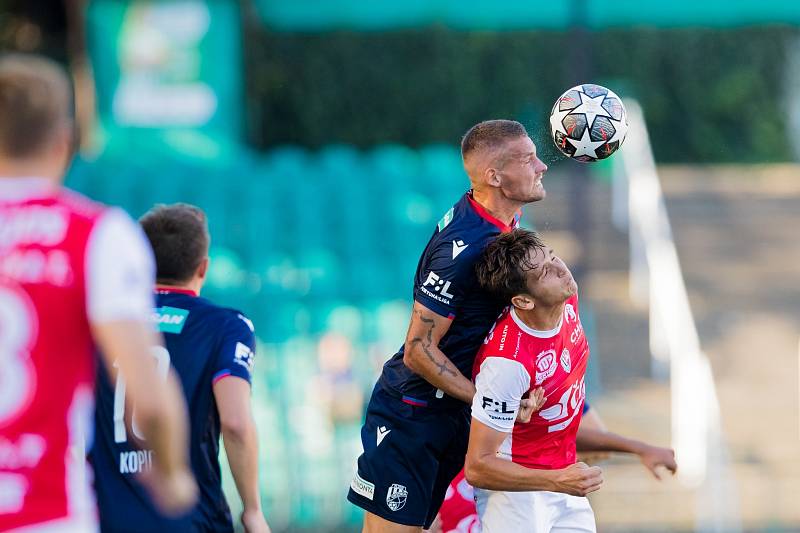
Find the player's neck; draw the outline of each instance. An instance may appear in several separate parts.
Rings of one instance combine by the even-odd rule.
[[[156,284],[156,290],[173,291],[187,291],[192,293],[196,296],[199,296],[202,286],[202,282],[195,279],[188,282],[179,284],[159,283]]]
[[[564,312],[565,302],[549,307],[537,306],[530,310],[515,308],[515,313],[525,325],[536,331],[549,331],[554,329],[558,326]]]
[[[493,190],[473,190],[472,197],[479,204],[493,217],[510,226],[512,225],[515,216],[523,204],[509,200],[501,195],[493,193]]]

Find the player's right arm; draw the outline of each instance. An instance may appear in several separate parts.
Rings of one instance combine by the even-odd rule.
[[[404,362],[406,366],[430,383],[450,396],[461,400],[467,403],[471,403],[475,392],[475,387],[469,378],[464,376],[443,352],[438,347],[440,341],[450,328],[452,320],[432,311],[422,304],[415,301],[412,311],[412,315],[405,343],[404,354]]]
[[[223,339],[214,370],[213,392],[219,415],[221,431],[232,476],[243,505],[241,520],[246,533],[270,533],[262,509],[259,485],[258,444],[257,429],[251,406],[251,386],[256,344],[252,321],[238,313],[226,322],[222,330]]]
[[[525,467],[497,456],[497,451],[507,436],[507,433],[493,429],[473,417],[465,466],[465,477],[472,486],[489,490],[506,491],[530,491],[541,490],[559,492],[579,496],[584,496],[599,489],[603,481],[601,469],[597,467],[590,467],[584,463],[577,463],[563,469],[553,470],[538,470]]]
[[[165,383],[159,375],[150,353],[153,346],[161,344],[161,340],[148,322],[153,306],[154,267],[150,248],[139,227],[120,210],[111,210],[99,220],[91,235],[86,252],[87,311],[93,337],[108,369],[115,365],[126,376],[128,400],[136,405],[137,424],[154,452],[154,468],[147,483],[158,505],[167,513],[181,513],[196,502],[197,487],[188,464],[188,441],[186,407],[176,378],[170,375]]]
[[[598,489],[602,483],[602,473],[599,467],[589,467],[581,462],[559,470],[540,470],[528,468],[499,457],[498,452],[505,440],[512,431],[520,408],[520,399],[530,388],[530,375],[520,361],[498,357],[487,357],[483,362],[476,377],[476,394],[472,404],[472,421],[465,465],[465,475],[468,482],[475,487],[492,490],[511,491],[523,491],[544,490],[583,496]],[[537,395],[541,401],[541,392]]]

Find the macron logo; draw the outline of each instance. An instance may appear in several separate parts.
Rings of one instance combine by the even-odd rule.
[[[379,446],[384,438],[389,434],[391,430],[387,428],[385,427],[387,426],[381,426],[377,428],[377,446]]]
[[[453,260],[455,260],[459,254],[465,250],[470,244],[464,244],[463,240],[458,240],[453,240],[452,242],[453,246],[452,255]]]

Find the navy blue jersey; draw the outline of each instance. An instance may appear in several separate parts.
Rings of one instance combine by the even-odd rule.
[[[220,532],[233,531],[232,517],[222,490],[219,456],[220,421],[212,387],[216,381],[230,375],[250,381],[255,349],[255,341],[252,323],[238,311],[217,306],[205,299],[183,291],[158,291],[156,298],[155,321],[165,340],[165,348],[157,347],[153,352],[160,370],[165,376],[171,364],[178,375],[189,411],[191,444],[190,449],[191,466],[200,490],[199,504],[186,516],[177,520],[166,520],[156,512],[149,497],[135,479],[135,475],[151,467],[153,453],[137,433],[135,418],[126,404],[124,378],[113,368],[110,380],[103,368],[98,375],[95,442],[89,457],[95,472],[95,480],[102,531],[126,533],[209,531]]]
[[[413,299],[437,314],[454,320],[439,344],[439,348],[466,377],[471,376],[474,358],[490,328],[507,303],[491,295],[479,286],[474,267],[487,244],[502,232],[510,231],[511,227],[490,215],[468,192],[441,219],[419,260],[414,282]],[[412,371],[403,363],[404,347],[399,350],[384,366],[379,383],[385,389],[415,405],[446,407],[457,406],[464,407],[464,403],[444,395],[422,377]],[[518,215],[513,223],[518,224]]]

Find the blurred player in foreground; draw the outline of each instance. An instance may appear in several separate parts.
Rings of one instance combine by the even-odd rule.
[[[464,167],[472,187],[442,218],[420,258],[414,282],[414,302],[405,344],[386,364],[372,394],[361,433],[363,449],[347,499],[365,510],[364,532],[416,533],[434,520],[449,483],[463,467],[469,430],[469,408],[476,390],[470,378],[475,356],[493,322],[508,302],[481,290],[473,268],[486,243],[517,226],[522,206],[545,198],[542,178],[548,167],[538,158],[535,146],[521,123],[507,120],[491,120],[474,125],[463,137],[461,149]],[[568,467],[556,479],[550,472],[542,476],[543,487],[582,495],[582,485],[598,476],[594,470]],[[523,419],[530,414],[530,399],[515,398]]]
[[[670,449],[654,446],[641,441],[624,437],[607,431],[595,409],[585,402],[577,436],[578,459],[592,464],[607,457],[610,450],[584,452],[582,436],[594,430],[604,433],[610,447],[617,451],[623,451],[637,455],[642,463],[657,479],[661,479],[658,467],[663,467],[674,473],[677,467],[674,458],[674,451]],[[462,470],[449,486],[437,519],[430,529],[430,533],[481,533],[481,527],[474,499],[474,489],[466,480]],[[588,444],[590,448],[597,448],[597,441],[593,442],[594,437],[590,435]]]
[[[91,423],[95,367],[92,344],[99,346],[109,367],[113,361],[127,377],[128,396],[136,403],[139,427],[155,452],[148,484],[157,503],[167,512],[181,512],[194,503],[197,489],[187,463],[186,407],[174,377],[157,381],[154,364],[140,356],[160,341],[148,322],[152,309],[153,256],[139,227],[122,211],[97,204],[60,186],[71,157],[74,140],[71,88],[66,75],[54,62],[30,56],[8,55],[0,58],[0,532],[24,528],[24,532],[79,533],[97,530],[94,501],[84,473],[84,461],[68,451],[72,446],[81,447]]]
[[[515,230],[490,242],[476,268],[481,285],[511,303],[495,324],[476,358],[474,369],[476,393],[472,406],[473,418],[465,467],[466,480],[475,487],[477,510],[484,533],[526,532],[541,533],[553,531],[596,532],[593,512],[586,497],[555,492],[551,489],[541,490],[540,475],[570,466],[598,472],[582,486],[586,494],[599,489],[603,480],[599,469],[577,462],[576,443],[585,397],[585,373],[590,353],[578,312],[577,286],[567,266],[531,231]],[[660,464],[675,471],[674,456],[670,450],[658,448],[638,449],[633,441],[605,431],[586,428],[580,435],[581,447],[587,451],[605,451],[642,452],[646,464],[653,469]],[[537,391],[544,387],[544,401],[529,423],[515,424],[520,398]]]
[[[157,275],[155,321],[165,338],[166,348],[158,347],[152,352],[163,378],[172,365],[180,379],[190,410],[190,444],[192,469],[201,489],[200,501],[190,514],[177,520],[168,520],[158,514],[136,481],[136,475],[149,472],[153,455],[149,441],[141,438],[137,431],[139,413],[137,403],[125,402],[126,376],[112,371],[112,380],[101,379],[98,390],[96,421],[96,444],[90,455],[95,471],[102,530],[110,533],[205,532],[233,532],[233,520],[223,492],[218,458],[220,431],[223,437],[229,465],[243,504],[242,524],[247,533],[263,533],[269,530],[261,509],[258,475],[258,448],[256,427],[251,410],[251,375],[254,361],[255,339],[252,322],[240,312],[219,306],[198,296],[205,282],[208,265],[209,236],[205,214],[198,208],[185,204],[154,207],[139,220],[155,254]]]

